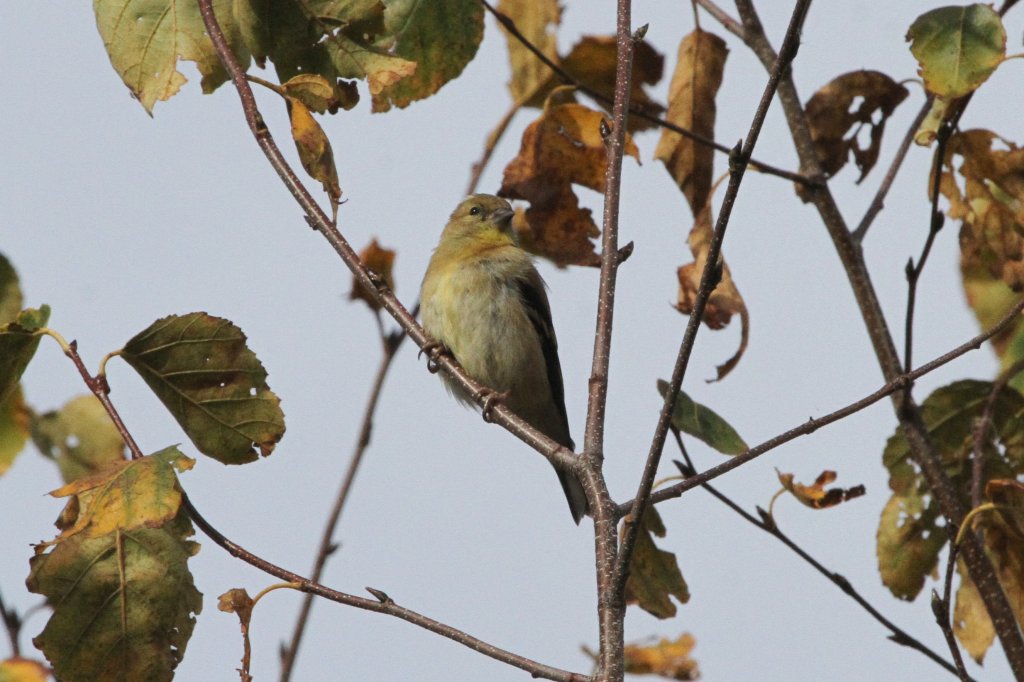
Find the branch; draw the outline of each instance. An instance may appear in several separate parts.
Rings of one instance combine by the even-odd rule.
[[[618,249],[618,225],[622,167],[630,102],[633,52],[635,44],[641,40],[646,26],[631,34],[631,0],[618,0],[616,24],[616,68],[611,130],[600,130],[605,140],[607,163],[605,182],[601,260],[594,348],[588,394],[587,416],[584,436],[583,483],[594,520],[595,552],[599,626],[599,655],[596,679],[605,682],[618,682],[624,678],[624,632],[625,604],[620,590],[616,590],[617,518],[602,470],[604,458],[604,431],[617,270],[621,262]]]
[[[563,682],[590,682],[587,676],[548,666],[491,645],[460,630],[398,605],[395,601],[379,590],[367,588],[377,599],[373,600],[359,597],[331,589],[309,579],[277,566],[249,552],[220,533],[198,512],[187,495],[183,494],[183,505],[196,525],[213,541],[234,556],[264,572],[289,582],[296,583],[300,590],[346,605],[374,612],[393,616],[450,639],[494,659],[529,672],[533,677]]]
[[[774,437],[716,466],[706,470],[687,480],[652,493],[650,498],[652,505],[680,496],[688,490],[720,476],[795,438],[812,433],[822,427],[840,420],[902,390],[919,378],[939,368],[972,350],[979,348],[981,344],[1010,326],[1024,310],[1024,299],[1021,299],[997,324],[950,351],[925,364],[911,372],[898,375],[875,392],[857,401],[819,418],[809,420],[798,426]],[[635,501],[631,500],[619,505],[618,512],[622,517],[631,512]]]
[[[19,637],[22,624],[21,619],[13,607],[9,609],[6,607],[2,597],[2,593],[0,593],[0,620],[2,620],[7,633],[11,648],[11,657],[15,658],[21,655],[19,643]]]
[[[932,610],[956,665],[956,673],[963,682],[967,682],[970,678],[966,670],[960,650],[953,631],[951,620],[952,577],[955,567],[959,549],[956,539],[957,529],[947,525],[946,531],[949,537],[949,549],[944,586],[943,596],[940,598],[936,590],[932,589],[931,604]]]
[[[824,179],[804,110],[790,76],[780,84],[779,97],[803,169],[808,176],[822,181],[808,190],[811,202],[818,211],[840,259],[861,313],[880,367],[886,380],[891,381],[901,374],[901,363],[880,304],[864,262],[861,247],[853,238]],[[958,527],[963,519],[965,511],[959,496],[945,472],[939,455],[931,439],[918,407],[909,392],[892,393],[894,411],[908,441],[911,457],[920,468],[948,523]],[[969,574],[977,587],[1002,644],[1011,668],[1017,677],[1024,679],[1024,639],[992,565],[976,537],[969,534],[961,549]],[[766,67],[774,63],[774,54],[751,0],[735,0],[743,22],[748,44]]]
[[[518,30],[511,18],[497,10],[485,0],[480,0],[483,5],[505,29],[552,71],[563,83],[571,85],[582,93],[606,106],[613,106],[612,100],[581,82],[548,57]],[[628,109],[630,114],[660,127],[677,133],[700,144],[710,147],[722,153],[730,154],[733,150],[729,147],[645,111],[641,107],[631,104]],[[750,158],[750,164],[756,167],[759,172],[783,178],[802,185],[806,185],[814,182],[803,175],[782,169]]]
[[[700,486],[751,524],[776,538],[851,598],[878,622],[891,632],[889,639],[898,644],[917,650],[950,672],[956,674],[958,670],[942,658],[928,647],[894,624],[866,600],[844,576],[828,569],[782,532],[771,515],[758,508],[760,519],[752,515],[723,493],[706,482]],[[673,427],[672,431],[680,451],[686,463],[674,462],[684,477],[696,476],[696,470],[685,448],[679,431]]]
[[[365,410],[356,445],[323,532],[311,575],[312,582],[319,582],[326,562],[336,549],[333,537],[363,456],[370,443],[374,416],[383,384],[396,353],[405,338],[405,333],[395,332],[387,336],[382,336],[383,353]],[[295,625],[290,643],[282,648],[280,682],[289,682],[313,602],[313,593],[306,592]]]
[[[469,395],[474,396],[478,406],[483,408],[489,394],[482,385],[474,381],[450,355],[437,352],[438,345],[428,335],[382,280],[369,272],[361,262],[358,255],[327,215],[321,209],[284,157],[263,120],[243,70],[232,53],[212,9],[212,0],[198,0],[205,27],[220,59],[240,97],[245,118],[256,141],[286,187],[306,214],[306,222],[324,237],[353,274],[357,282],[374,295],[384,310],[388,312],[419,348],[433,348],[431,359],[434,366],[446,372]],[[490,408],[490,421],[500,425],[549,460],[560,470],[575,472],[579,463],[569,450],[530,425],[500,401]]]
[[[616,570],[617,589],[621,592],[628,576],[630,561],[640,527],[644,508],[648,502],[670,424],[676,398],[682,384],[690,356],[708,299],[721,278],[720,252],[733,207],[749,160],[782,75],[787,72],[797,52],[801,28],[811,0],[797,0],[780,54],[772,69],[743,146],[730,157],[730,178],[707,254],[700,284],[677,357],[670,384],[662,407],[641,480],[631,508],[637,511],[626,518]]]

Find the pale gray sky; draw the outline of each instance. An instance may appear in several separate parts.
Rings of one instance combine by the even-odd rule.
[[[311,230],[252,140],[232,88],[201,96],[194,68],[182,93],[147,117],[109,66],[88,3],[5,1],[0,28],[6,95],[1,100],[0,248],[18,268],[28,305],[51,304],[53,327],[77,342],[90,367],[160,316],[202,310],[228,318],[244,329],[286,411],[288,432],[271,458],[232,469],[203,457],[181,480],[200,511],[228,537],[274,562],[305,574],[353,445],[378,356],[375,325],[365,307],[345,300],[351,276],[320,236]],[[457,405],[406,344],[385,386],[371,446],[344,515],[324,583],[359,595],[367,585],[384,590],[401,604],[544,663],[584,672],[590,667],[579,645],[597,646],[591,528],[573,526],[549,465],[511,436]],[[725,255],[752,314],[751,350],[723,383],[704,383],[738,343],[738,327],[700,333],[685,386],[694,398],[722,413],[751,445],[861,397],[883,383],[862,322],[823,227],[785,181],[752,173],[746,177],[726,240]],[[630,612],[627,640],[692,633],[704,680],[936,680],[947,675],[922,655],[887,642],[885,629],[786,549],[699,490],[660,508],[693,599],[670,621]],[[397,251],[397,294],[410,305],[439,231],[462,193],[487,133],[509,105],[504,40],[489,19],[484,44],[462,77],[410,109],[372,117],[366,97],[356,110],[326,119],[345,196],[339,225],[357,249],[374,237]],[[691,260],[684,241],[691,222],[685,202],[653,155],[656,132],[637,138],[645,163],[625,162],[621,241],[636,241],[635,254],[620,271],[607,428],[607,475],[616,500],[635,490],[660,403],[654,381],[668,377],[686,320],[673,310],[676,266]],[[810,481],[825,467],[839,471],[839,485],[866,484],[867,495],[831,511],[813,512],[786,498],[775,506],[781,528],[911,634],[947,656],[924,593],[917,603],[897,602],[880,583],[874,551],[878,515],[889,495],[880,452],[896,423],[887,401],[796,441],[715,482],[746,508],[766,505],[779,486],[773,466]],[[527,675],[399,620],[318,601],[296,670],[298,680],[524,680]],[[913,18],[934,4],[916,1],[821,3],[812,8],[794,70],[803,99],[836,75],[861,68],[881,69],[899,81],[916,75],[903,35]],[[61,503],[43,495],[60,484],[55,467],[28,450],[0,482],[0,591],[20,611],[40,601],[24,589],[31,543],[50,538]],[[901,345],[906,259],[919,253],[929,222],[925,180],[930,152],[915,149],[866,243],[867,259],[895,336]],[[236,619],[216,610],[216,596],[234,586],[257,590],[274,582],[198,535],[203,550],[189,563],[206,600],[178,679],[232,680],[242,652]],[[581,442],[597,285],[597,271],[544,266],[561,349],[570,424]],[[957,280],[956,224],[947,224],[921,282],[915,358],[928,360],[977,333]],[[143,383],[121,362],[109,368],[113,399],[145,451],[181,442],[187,455],[198,454]],[[731,49],[718,106],[717,138],[728,144],[744,136],[767,75],[746,49],[727,36]],[[253,673],[259,681],[277,678],[279,644],[291,631],[301,595],[278,590],[259,605],[253,621]],[[39,410],[54,409],[85,390],[72,366],[46,339],[24,379],[28,401]],[[693,27],[689,3],[635,3],[633,24],[651,23],[647,38],[666,55],[666,76],[654,92],[664,101],[679,38]],[[1021,141],[1020,111],[1004,96],[1022,67],[1010,61],[974,99],[963,125],[990,128]],[[581,33],[608,33],[614,28],[614,2],[569,3],[560,42],[565,51]],[[918,382],[917,396],[960,377],[993,377],[997,364],[986,348]],[[787,168],[797,165],[778,105],[771,112],[754,156]],[[832,183],[847,221],[858,221],[885,169],[879,168],[858,188],[848,167]],[[497,150],[480,190],[494,192],[535,111],[523,111]],[[885,166],[924,96],[914,84],[888,127],[880,165]],[[258,93],[267,123],[292,157],[285,111],[275,95]],[[791,3],[762,2],[765,24],[778,45]],[[1009,679],[998,645],[984,668],[969,667],[980,680]],[[27,622],[23,644],[28,656],[45,617],[38,613]],[[690,450],[702,468],[723,458],[694,441]],[[1010,13],[1010,52],[1019,48],[1020,13]],[[580,189],[585,203],[600,212],[600,197]],[[674,473],[668,446],[662,473]],[[706,15],[704,27],[722,33]]]

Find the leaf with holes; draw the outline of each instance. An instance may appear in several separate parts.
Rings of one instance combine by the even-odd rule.
[[[230,321],[197,312],[181,316],[170,316],[157,321],[126,344],[121,355],[143,378],[201,452],[226,464],[246,463],[271,454],[286,430],[279,399],[266,384],[267,373],[253,352],[247,347],[245,334]]]
[[[49,412],[38,417],[33,426],[32,435],[34,442],[41,452],[55,461],[66,483],[97,472],[116,462],[124,460],[124,443],[110,417],[98,399],[92,394],[75,397],[58,410]]]

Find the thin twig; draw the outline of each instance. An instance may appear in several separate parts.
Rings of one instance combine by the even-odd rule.
[[[489,162],[498,143],[503,136],[515,115],[522,107],[527,98],[522,98],[512,104],[509,109],[495,127],[488,135],[481,158],[472,165],[471,176],[466,192],[467,195],[475,194],[482,174]]]
[[[852,234],[853,239],[858,243],[862,243],[868,230],[880,211],[884,208],[884,201],[911,146],[918,129],[932,107],[933,96],[929,95],[909,127],[872,201],[857,227]]]
[[[661,411],[632,509],[636,511],[626,518],[616,570],[617,590],[623,590],[629,571],[629,564],[641,524],[643,510],[649,499],[671,420],[676,398],[682,384],[696,337],[708,299],[721,278],[720,252],[733,207],[746,169],[746,164],[752,153],[782,75],[787,72],[797,52],[801,28],[811,0],[798,0],[794,8],[778,59],[772,69],[741,150],[736,151],[730,158],[730,178],[707,253],[705,267],[676,361],[669,387]]]
[[[374,417],[384,381],[397,351],[405,337],[404,333],[397,332],[382,337],[383,353],[365,409],[357,442],[324,529],[311,574],[311,581],[319,583],[325,564],[336,548],[333,538],[345,504],[363,457],[370,443]],[[313,603],[314,594],[307,592],[304,596],[289,645],[282,646],[280,681],[285,682],[290,680],[300,645]]]
[[[932,650],[888,619],[862,596],[844,576],[828,569],[780,530],[771,515],[757,508],[761,515],[760,519],[752,515],[723,493],[707,483],[700,486],[747,521],[777,539],[845,593],[878,622],[890,631],[889,639],[898,644],[917,650],[950,672],[956,674],[957,669]],[[675,462],[684,477],[696,476],[696,470],[683,443],[680,432],[673,427],[672,432],[686,464]]]
[[[944,585],[943,595],[941,599],[933,588],[931,605],[933,613],[942,633],[956,665],[956,673],[963,682],[971,680],[967,672],[959,646],[956,640],[951,621],[952,587],[952,578],[959,550],[955,537],[958,530],[948,525],[946,529],[949,537],[949,550]]]
[[[505,29],[552,71],[561,80],[606,106],[613,106],[613,100],[582,83],[547,56],[519,31],[514,22],[508,16],[497,10],[485,0],[480,0],[483,5]],[[631,115],[677,133],[698,143],[728,154],[732,152],[731,148],[660,117],[650,114],[637,105],[631,105],[628,110]],[[751,158],[749,163],[760,172],[780,177],[802,185],[814,184],[806,176],[779,168]]]
[[[998,397],[1009,382],[1024,370],[1024,357],[1013,363],[1010,367],[1003,371],[994,383],[982,413],[974,426],[973,433],[974,444],[972,458],[971,508],[978,508],[982,503],[984,472],[984,454],[983,450],[989,428],[993,426],[992,422]]]
[[[727,30],[732,33],[745,42],[746,38],[744,30],[741,24],[711,0],[696,0],[696,4],[705,10],[723,26]]]
[[[945,217],[939,206],[940,187],[946,147],[953,128],[948,123],[942,125],[938,132],[932,171],[932,185],[930,195],[931,205],[929,229],[921,254],[916,263],[912,259],[908,261],[905,272],[908,285],[907,304],[905,318],[904,372],[912,366],[914,318],[918,282],[925,266],[936,238],[944,225]]]
[[[378,598],[372,600],[337,591],[280,567],[248,551],[222,534],[201,515],[187,496],[183,494],[183,506],[197,526],[213,541],[233,556],[240,559],[262,571],[286,581],[296,583],[299,589],[341,604],[396,617],[454,641],[494,659],[529,672],[533,677],[564,682],[590,682],[587,676],[546,665],[491,645],[460,630],[398,605],[395,601],[379,590],[367,589]]]
[[[240,98],[244,115],[255,140],[286,187],[303,210],[308,224],[323,236],[353,274],[356,281],[372,294],[419,348],[432,348],[431,359],[434,366],[447,373],[469,395],[474,396],[478,406],[484,408],[488,394],[484,387],[472,379],[450,354],[437,352],[438,347],[382,280],[369,272],[361,262],[357,254],[332,221],[322,210],[284,157],[265,124],[243,70],[232,53],[212,9],[212,0],[198,0],[204,24],[217,53]],[[575,472],[579,464],[572,452],[529,424],[500,402],[490,406],[490,421],[501,426],[552,462],[558,469]]]
[[[798,437],[810,434],[822,427],[840,420],[865,408],[903,389],[914,381],[965,354],[980,347],[982,343],[1004,330],[1016,321],[1024,308],[1023,298],[995,325],[961,345],[908,373],[898,375],[875,392],[820,418],[808,420],[799,426],[780,434],[687,480],[652,493],[650,498],[652,505],[680,496],[688,490],[713,479],[773,449]],[[619,505],[619,516],[626,516],[631,510],[635,501],[631,500]]]
[[[611,129],[600,131],[604,137],[607,162],[605,181],[601,260],[594,346],[589,386],[585,432],[582,480],[594,521],[595,555],[599,627],[599,649],[597,679],[601,682],[620,682],[624,676],[624,633],[625,603],[616,587],[617,527],[615,505],[610,496],[602,470],[604,458],[604,432],[617,271],[621,261],[618,250],[618,225],[622,166],[630,106],[633,55],[635,44],[642,38],[631,33],[631,0],[618,0],[616,18],[616,67]]]

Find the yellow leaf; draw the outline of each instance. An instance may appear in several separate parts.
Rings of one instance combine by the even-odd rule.
[[[805,485],[794,481],[794,475],[780,472],[776,469],[777,476],[784,487],[798,500],[806,506],[816,509],[822,509],[832,507],[865,494],[865,489],[863,485],[858,485],[847,489],[837,488],[825,489],[825,486],[834,481],[837,476],[836,472],[828,470],[823,471],[811,485]]]
[[[721,84],[728,50],[723,40],[714,34],[697,29],[684,37],[679,48],[677,64],[670,86],[667,120],[713,140],[716,113],[715,96]],[[663,129],[654,157],[663,163],[684,194],[695,216],[699,213],[709,198],[712,181],[714,149],[668,129]]]
[[[50,679],[50,671],[42,662],[16,656],[0,662],[0,682],[45,682]]]
[[[305,104],[294,98],[289,98],[287,102],[291,125],[291,131],[303,167],[309,175],[320,182],[328,196],[335,214],[342,193],[339,183],[330,141]]]
[[[654,645],[645,646],[635,643],[627,644],[624,649],[625,672],[632,674],[654,674],[671,680],[698,680],[700,676],[697,662],[690,658],[690,654],[695,646],[695,639],[690,633],[685,633],[673,642],[664,638]]]
[[[560,22],[561,12],[557,0],[501,0],[497,6],[498,11],[509,17],[527,40],[556,64],[559,60],[555,30]],[[513,101],[530,97],[526,104],[539,107],[543,102],[542,86],[552,80],[552,73],[548,66],[542,62],[515,37],[510,34],[502,26],[507,42],[511,72],[511,78],[508,85]]]

